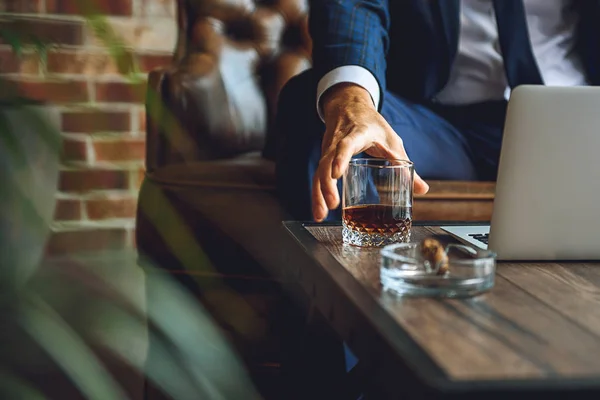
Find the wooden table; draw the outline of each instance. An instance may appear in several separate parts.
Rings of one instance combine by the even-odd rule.
[[[600,263],[498,263],[495,286],[490,292],[470,299],[402,298],[382,290],[379,281],[379,249],[365,249],[342,245],[340,226],[313,225],[287,221],[284,225],[308,257],[290,261],[289,269],[330,324],[359,357],[364,367],[382,388],[381,396],[448,397],[466,398],[501,393],[512,397],[542,395],[546,397],[587,397],[600,398]],[[438,227],[416,226],[413,230],[413,240],[418,241],[426,236],[444,234]]]

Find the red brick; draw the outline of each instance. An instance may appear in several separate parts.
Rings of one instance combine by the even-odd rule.
[[[128,189],[128,172],[121,170],[91,169],[89,170],[67,171],[61,171],[59,182],[59,190],[66,192],[83,192],[92,190],[107,189]]]
[[[67,112],[62,114],[62,128],[63,132],[92,133],[96,132],[109,131],[115,132],[116,131],[122,132],[131,130],[131,118],[129,112],[120,112],[93,110],[95,111],[75,112]]]
[[[0,26],[15,30],[21,32],[26,32],[30,35],[41,38],[49,42],[57,44],[76,45],[80,45],[84,43],[84,30],[82,22],[52,20],[46,19],[16,19],[10,22],[0,23]]]
[[[33,99],[48,102],[60,103],[79,102],[86,102],[89,98],[86,82],[78,81],[47,82],[37,81],[23,81],[7,80],[6,82],[22,95]],[[11,91],[11,88],[6,89]]]
[[[35,13],[40,11],[41,7],[42,0],[2,0],[0,3],[0,12],[28,13]]]
[[[147,125],[146,116],[146,111],[147,110],[143,109],[139,112],[139,130],[145,132],[146,130]]]
[[[90,220],[101,220],[115,218],[134,218],[136,211],[136,200],[134,197],[118,198],[111,198],[107,197],[107,198],[94,199],[86,200],[85,205],[86,205],[87,215]]]
[[[142,72],[148,72],[158,68],[170,65],[172,62],[173,56],[169,54],[139,54],[138,59],[139,65]]]
[[[125,139],[123,140],[98,141],[93,144],[97,161],[126,161],[143,160],[145,156],[145,141],[140,139]]]
[[[92,1],[70,0],[47,0],[46,8],[48,13],[57,13],[77,15],[88,15],[92,13],[107,15],[127,16],[132,14],[132,0],[96,0]]]
[[[82,210],[81,201],[76,199],[58,199],[57,203],[54,216],[54,220],[59,221],[64,221],[81,220],[82,216]]]
[[[134,57],[132,53],[126,53],[118,57],[104,52],[76,51],[61,50],[50,52],[48,56],[47,70],[51,73],[62,73],[86,75],[105,75],[128,74],[134,70]]]
[[[3,73],[14,73],[19,72],[20,68],[20,61],[12,51],[8,49],[0,49],[0,70]]]
[[[96,101],[101,102],[114,102],[137,103],[143,103],[145,100],[146,84],[145,82],[132,84],[134,83],[110,82],[100,82],[96,84]]]
[[[122,249],[126,247],[127,235],[128,233],[126,228],[113,228],[99,229],[84,229],[76,231],[60,232],[55,232],[51,235],[46,248],[46,252],[53,255],[62,254],[73,254],[81,252],[85,252],[118,249]]]
[[[19,57],[8,47],[0,48],[0,73],[12,73],[35,74],[39,74],[39,60],[37,56],[33,54],[25,53]]]
[[[68,139],[63,139],[63,150],[62,157],[63,161],[88,161],[87,152],[87,145],[85,141],[74,140]]]

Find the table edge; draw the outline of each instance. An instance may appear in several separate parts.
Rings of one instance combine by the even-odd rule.
[[[325,271],[338,286],[347,299],[357,304],[371,304],[374,309],[382,309],[381,316],[360,310],[368,323],[380,332],[385,325],[394,333],[383,338],[391,348],[402,349],[401,354],[410,353],[407,358],[410,362],[410,367],[418,367],[413,371],[424,380],[429,380],[433,378],[447,377],[445,373],[433,360],[390,315],[381,308],[374,297],[337,261],[329,251],[325,254]],[[315,259],[314,254],[319,251],[320,243],[305,227],[312,224],[295,221],[283,221],[284,226],[297,242],[310,257],[320,264],[324,264],[322,260]],[[340,224],[331,224],[331,226],[340,226]]]
[[[453,380],[446,373],[391,316],[380,307],[377,301],[335,258],[328,250],[325,259],[326,272],[337,284],[342,279],[346,285],[339,285],[340,289],[348,299],[361,307],[361,303],[356,301],[356,296],[380,309],[383,315],[383,323],[392,325],[392,335],[382,335],[382,339],[386,341],[388,345],[408,360],[409,367],[417,367],[413,371],[423,384],[429,388],[449,393],[467,390],[498,391],[508,390],[541,391],[545,392],[561,390],[573,391],[578,390],[593,390],[595,395],[600,391],[600,377],[575,377],[569,378],[551,377],[524,379],[494,380]],[[310,221],[283,221],[282,224],[288,232],[311,258],[322,265],[323,261],[315,258],[313,254],[319,251],[320,242],[305,228],[312,226],[341,226],[340,222],[324,223],[317,223]],[[412,226],[434,227],[454,225],[487,225],[490,221],[415,221]],[[381,333],[382,321],[374,315],[361,310],[365,319]],[[348,290],[348,283],[352,290]],[[404,344],[398,343],[405,340]]]

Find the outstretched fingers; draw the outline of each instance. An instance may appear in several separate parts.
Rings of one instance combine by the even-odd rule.
[[[389,157],[395,159],[410,160],[408,156],[404,147],[402,139],[393,131],[390,126],[390,131],[387,137],[389,140],[387,147],[389,150]],[[413,189],[416,194],[426,194],[429,190],[429,185],[420,177],[416,171],[414,173],[414,178]]]
[[[327,215],[329,210],[335,209],[339,204],[340,201],[336,183],[336,180],[331,178],[331,171],[333,156],[335,153],[333,151],[329,151],[326,155],[322,157],[314,177],[313,184],[313,195],[312,199],[313,205],[313,216],[317,222],[321,222]]]
[[[371,138],[368,137],[366,130],[355,130],[346,136],[338,143],[335,156],[333,161],[331,178],[336,179],[340,179],[348,167],[352,157],[356,154],[360,153],[368,149],[372,144]]]

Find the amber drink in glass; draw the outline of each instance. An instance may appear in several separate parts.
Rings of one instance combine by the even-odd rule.
[[[343,242],[347,244],[364,247],[373,247],[382,246],[394,243],[410,241],[410,236],[412,224],[412,211],[414,170],[413,163],[407,160],[392,160],[368,158],[356,158],[351,161],[348,168],[343,177],[342,206],[342,230]]]

